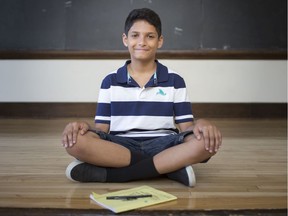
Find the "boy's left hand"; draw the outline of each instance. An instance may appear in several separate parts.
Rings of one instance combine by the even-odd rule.
[[[222,135],[220,131],[216,126],[212,124],[208,121],[207,120],[199,119],[194,124],[193,132],[197,139],[199,140],[203,137],[204,138],[205,148],[205,149],[211,153],[216,153],[219,149],[222,143]]]

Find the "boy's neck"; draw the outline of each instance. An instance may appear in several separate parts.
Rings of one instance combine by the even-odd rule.
[[[154,73],[156,70],[156,64],[155,60],[146,62],[140,61],[131,60],[130,66],[131,70],[132,73],[137,74],[150,73]]]

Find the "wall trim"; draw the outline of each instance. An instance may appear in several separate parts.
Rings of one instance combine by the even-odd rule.
[[[78,118],[94,118],[97,103],[85,103],[49,102],[45,103],[37,102],[0,102],[0,118],[64,118],[69,117]],[[195,117],[200,118],[287,118],[287,103],[192,103],[192,109]]]
[[[237,59],[246,60],[244,59],[253,60],[283,60],[287,59],[287,50],[157,50],[157,59]],[[128,51],[124,50],[100,50],[94,51],[58,50],[5,50],[7,51],[0,50],[0,59],[86,59],[126,59],[130,58]]]

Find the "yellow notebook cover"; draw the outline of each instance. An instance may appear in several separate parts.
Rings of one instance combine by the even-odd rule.
[[[168,193],[153,188],[149,186],[141,186],[139,187],[113,192],[100,195],[93,192],[90,196],[91,199],[101,206],[110,210],[116,213],[119,213],[139,208],[147,206],[149,206],[178,199],[177,198],[177,197]],[[149,197],[134,199],[127,200],[123,199],[107,199],[108,196],[138,196],[140,195],[151,195],[153,196]]]

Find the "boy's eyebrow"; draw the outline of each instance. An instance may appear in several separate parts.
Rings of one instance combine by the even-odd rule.
[[[143,32],[146,34],[158,34],[155,32]],[[131,31],[131,33],[140,33],[142,32],[136,31]]]

